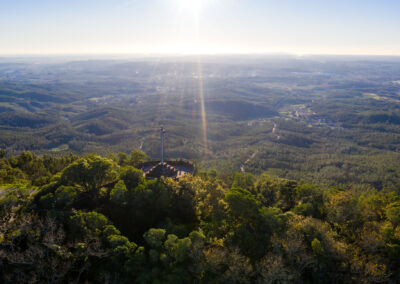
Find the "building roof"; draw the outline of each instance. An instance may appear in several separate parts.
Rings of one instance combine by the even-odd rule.
[[[143,170],[146,179],[157,179],[163,176],[178,180],[180,178],[185,175],[190,174],[194,174],[195,169],[194,165],[188,162],[184,161],[166,161],[162,164],[161,161],[152,161],[150,162],[146,162],[139,165],[138,166],[139,169]]]

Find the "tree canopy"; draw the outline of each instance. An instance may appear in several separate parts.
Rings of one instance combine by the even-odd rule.
[[[39,156],[26,152],[16,157],[0,156],[0,261],[1,281],[7,283],[41,282],[46,283],[82,282],[99,283],[361,283],[396,283],[400,278],[400,199],[397,191],[368,189],[331,187],[323,188],[297,181],[275,178],[265,174],[257,176],[246,173],[236,173],[228,178],[217,171],[201,172],[196,176],[185,176],[178,181],[169,179],[145,180],[141,171],[133,167],[133,163],[91,154],[80,157],[74,156],[59,157]]]

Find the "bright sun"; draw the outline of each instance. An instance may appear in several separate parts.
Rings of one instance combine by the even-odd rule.
[[[186,12],[190,12],[196,14],[200,13],[202,8],[202,3],[203,5],[204,0],[177,0],[181,9]]]

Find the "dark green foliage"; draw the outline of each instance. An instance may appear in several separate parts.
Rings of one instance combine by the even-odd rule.
[[[139,170],[132,167],[127,167],[123,169],[120,175],[120,179],[123,180],[128,189],[132,189],[136,188],[139,184],[143,183],[144,178],[143,176],[143,172]]]
[[[53,122],[50,117],[43,115],[37,115],[29,113],[22,113],[6,112],[0,114],[0,124],[2,125],[6,125],[14,127],[20,127],[39,128],[48,125]]]
[[[94,211],[86,213],[82,212],[78,212],[70,217],[70,222],[71,238],[81,238],[87,235],[87,236],[92,237],[97,236],[101,233],[103,229],[108,223],[107,218],[103,215]]]
[[[5,157],[6,153],[7,152],[3,149],[0,149],[0,159],[3,159]]]
[[[129,164],[135,166],[148,160],[149,158],[146,154],[141,151],[137,150],[132,150],[130,154],[129,160]]]
[[[400,202],[397,202],[390,204],[387,209],[386,212],[387,219],[391,222],[394,227],[396,227],[400,225]]]
[[[112,182],[117,178],[116,166],[111,160],[92,154],[91,154],[77,160],[63,170],[60,179],[60,184],[80,186],[88,190],[95,190],[100,188],[100,187]]]
[[[231,232],[226,235],[228,236],[227,241],[240,248],[241,252],[253,259],[258,259],[265,255],[269,247],[269,241],[272,235],[281,231],[285,219],[281,212],[278,208],[262,206],[255,195],[251,194],[249,191],[238,188],[233,188],[224,196],[229,208],[227,220]]]
[[[322,190],[312,185],[305,184],[298,187],[296,199],[297,199],[299,204],[293,208],[293,211],[298,214],[305,216],[311,216],[315,218],[323,218],[326,211],[324,204],[324,194]]]
[[[103,283],[277,283],[394,283],[398,280],[400,252],[400,199],[396,191],[353,188],[348,189],[332,188],[325,189],[301,182],[270,177],[266,174],[256,176],[246,173],[237,173],[222,181],[218,172],[205,173],[198,176],[186,176],[177,181],[168,179],[144,180],[142,171],[132,168],[129,156],[120,155],[121,159],[107,158],[92,154],[81,157],[42,157],[26,152],[16,157],[0,158],[1,166],[7,172],[0,184],[0,257],[1,281],[8,283],[33,282],[51,283],[80,282]],[[46,176],[45,184],[38,187],[34,185],[36,179]],[[15,171],[15,177],[7,176]]]

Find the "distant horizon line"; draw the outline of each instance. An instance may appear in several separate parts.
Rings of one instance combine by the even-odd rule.
[[[170,52],[147,52],[125,53],[110,53],[104,52],[106,53],[0,53],[0,57],[5,57],[9,58],[18,57],[108,57],[127,57],[131,56],[136,57],[157,57],[161,56],[166,57],[179,57],[202,56],[292,56],[296,57],[319,56],[336,56],[351,57],[349,56],[358,57],[400,57],[400,54],[389,54],[367,53],[302,53],[280,52],[225,52],[227,53],[219,52],[190,53]]]

